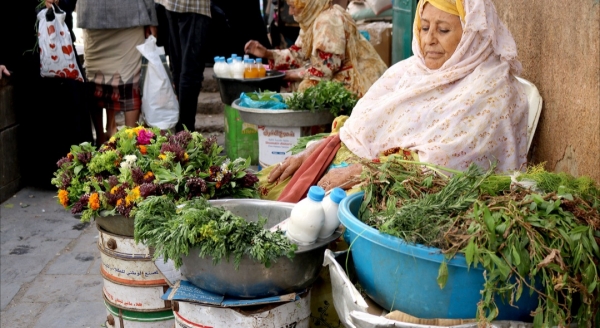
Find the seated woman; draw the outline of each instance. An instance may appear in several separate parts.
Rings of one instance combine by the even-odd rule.
[[[414,22],[413,56],[392,66],[369,90],[359,101],[337,136],[327,138],[261,173],[261,192],[264,198],[295,202],[304,197],[306,192],[298,188],[298,184],[318,184],[327,190],[337,186],[351,187],[362,169],[360,164],[351,164],[342,168],[331,169],[322,177],[333,158],[329,151],[335,154],[334,164],[355,157],[371,159],[393,152],[403,154],[407,157],[459,170],[465,169],[473,162],[483,167],[489,167],[491,161],[498,161],[496,171],[503,172],[522,169],[526,163],[528,105],[524,91],[514,76],[520,73],[521,65],[517,58],[516,45],[509,31],[500,20],[491,0],[421,0]]]
[[[290,13],[299,24],[301,29],[295,44],[288,49],[280,50],[268,50],[257,41],[251,40],[245,45],[245,52],[254,56],[269,59],[274,70],[286,70],[285,79],[293,82],[292,89],[298,91],[302,91],[322,80],[331,80],[341,82],[360,98],[383,73],[388,68],[373,47],[359,32],[351,16],[339,5],[332,5],[330,0],[287,0]]]

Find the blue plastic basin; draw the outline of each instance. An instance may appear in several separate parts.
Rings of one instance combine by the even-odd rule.
[[[340,204],[338,215],[341,222],[346,228],[343,237],[349,245],[358,281],[365,290],[367,295],[386,310],[398,310],[423,319],[441,318],[454,319],[475,318],[477,305],[480,300],[484,282],[483,271],[480,267],[467,269],[465,258],[459,254],[448,262],[449,275],[446,286],[441,290],[437,283],[438,268],[445,258],[440,249],[408,244],[401,239],[390,235],[384,234],[360,221],[357,217],[363,197],[363,191],[346,197]],[[512,307],[500,298],[495,299],[499,309],[498,320],[532,321],[531,313],[538,305],[537,294],[529,295],[529,288],[524,288],[521,298],[515,304],[518,308]]]

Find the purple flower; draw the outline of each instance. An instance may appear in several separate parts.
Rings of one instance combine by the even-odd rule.
[[[155,136],[153,132],[145,129],[143,129],[139,131],[137,138],[137,143],[140,145],[145,145],[150,144],[151,139]]]

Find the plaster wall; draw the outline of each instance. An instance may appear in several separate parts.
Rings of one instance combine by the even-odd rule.
[[[517,44],[519,57],[523,66],[522,76],[536,85],[543,99],[543,106],[537,129],[529,153],[529,163],[537,163],[546,162],[546,170],[558,172],[563,171],[576,176],[588,175],[600,183],[600,0],[561,1],[557,0],[529,0],[525,1],[505,0],[493,0],[500,17],[510,30]]]

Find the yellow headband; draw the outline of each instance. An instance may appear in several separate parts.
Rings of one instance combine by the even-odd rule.
[[[461,21],[465,22],[465,13],[463,5],[461,0],[424,0],[421,6],[421,10],[427,2],[431,3],[436,8],[450,14],[458,16],[461,18]],[[420,14],[421,13],[417,13],[415,20],[417,29],[420,30],[421,25]]]

